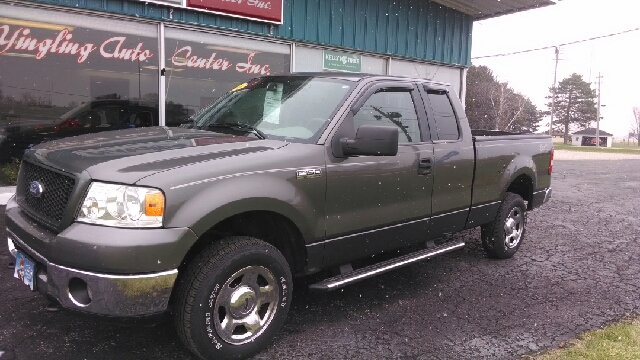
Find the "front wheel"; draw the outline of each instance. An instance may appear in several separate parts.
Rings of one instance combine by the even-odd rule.
[[[281,253],[274,247],[260,240],[249,237],[229,237],[209,246],[190,263],[178,286],[176,294],[175,323],[177,331],[183,343],[195,354],[203,359],[211,359],[246,358],[263,349],[274,336],[283,324],[289,309],[292,289],[291,282],[291,273],[287,262]]]
[[[518,250],[523,240],[525,234],[526,214],[526,206],[521,196],[513,193],[507,193],[498,211],[496,218],[492,223],[481,226],[481,234],[482,244],[485,251],[490,257],[502,259],[511,258]]]

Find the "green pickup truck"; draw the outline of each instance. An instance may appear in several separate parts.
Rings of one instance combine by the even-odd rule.
[[[507,259],[516,253],[525,235],[526,213],[550,199],[553,150],[550,136],[471,130],[459,100],[449,85],[420,79],[336,73],[309,73],[261,77],[240,85],[178,127],[139,128],[85,135],[44,143],[26,151],[21,165],[16,195],[6,206],[6,222],[9,247],[16,260],[15,277],[69,310],[118,318],[134,318],[171,314],[182,342],[200,358],[245,358],[263,349],[283,324],[292,300],[292,278],[315,273],[320,281],[309,286],[313,290],[328,291],[419,261],[462,248],[465,243],[445,235],[480,226],[482,245],[490,257]],[[396,253],[402,248],[401,256],[373,263],[380,253]]]

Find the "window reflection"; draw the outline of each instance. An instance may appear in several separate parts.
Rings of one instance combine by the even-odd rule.
[[[35,9],[25,10],[0,4],[0,66],[3,70],[0,74],[0,162],[13,158],[21,158],[25,150],[41,142],[71,136],[125,128],[150,126],[158,124],[157,26]]]
[[[166,126],[177,126],[187,121],[190,117],[240,84],[258,76],[288,73],[290,68],[290,49],[289,45],[262,42],[253,40],[168,28],[165,33],[166,71],[165,75],[166,97]]]
[[[376,125],[396,127],[399,129],[399,143],[421,142],[418,122],[418,118],[410,92],[379,92],[369,97],[354,117],[354,125],[356,130],[363,125]]]

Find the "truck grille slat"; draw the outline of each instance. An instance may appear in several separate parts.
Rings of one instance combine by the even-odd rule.
[[[36,215],[42,217],[47,220],[58,226],[62,220],[68,203],[76,182],[74,177],[60,173],[23,161],[22,163],[24,174],[22,183],[18,184],[24,197],[24,205],[32,212]],[[30,192],[30,185],[33,181],[37,181],[43,186],[44,190],[41,196],[37,197]]]

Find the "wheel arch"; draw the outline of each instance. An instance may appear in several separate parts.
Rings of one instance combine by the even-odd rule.
[[[178,268],[178,278],[176,284],[180,281],[182,276],[189,265],[201,252],[209,246],[225,238],[236,236],[250,236],[265,241],[280,251],[287,261],[293,274],[300,275],[305,273],[307,266],[307,255],[305,243],[301,232],[292,220],[277,212],[261,210],[251,210],[232,215],[216,223],[199,236],[196,241],[187,252]],[[174,302],[174,294],[172,293],[170,304]]]
[[[533,197],[533,193],[535,188],[537,179],[536,174],[536,166],[532,158],[528,158],[523,156],[516,156],[506,168],[501,182],[502,186],[502,191],[500,199],[504,199],[507,192],[515,193],[523,198],[527,203],[527,209],[531,211],[531,206]]]
[[[532,177],[528,174],[524,173],[515,177],[504,191],[503,199],[507,192],[516,194],[523,198],[527,203],[527,210],[531,210],[531,201],[533,198],[533,193],[534,185]]]

